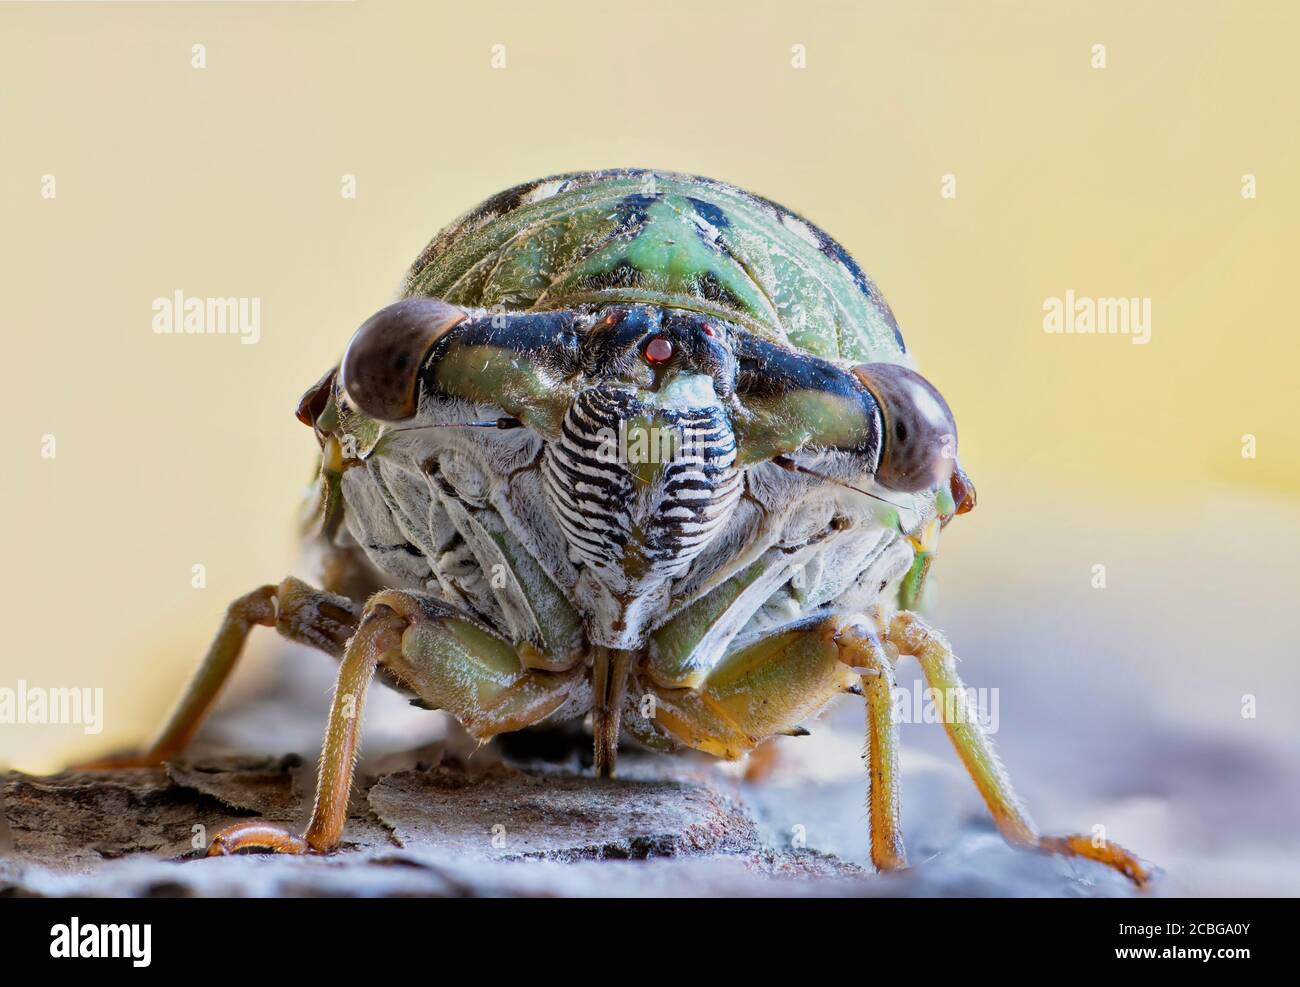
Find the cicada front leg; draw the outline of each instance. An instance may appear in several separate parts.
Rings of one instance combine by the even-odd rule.
[[[889,621],[886,639],[902,654],[916,656],[929,686],[945,699],[945,728],[958,754],[989,809],[1001,833],[1008,843],[1058,855],[1080,857],[1101,863],[1123,874],[1142,888],[1152,876],[1138,857],[1117,844],[1076,834],[1062,837],[1042,836],[1016,794],[1010,780],[976,714],[969,706],[968,694],[957,672],[955,655],[945,638],[912,612],[896,613]],[[947,715],[950,696],[953,715]]]
[[[319,764],[318,784],[311,818],[301,838],[281,827],[259,820],[235,824],[216,834],[209,848],[209,855],[224,855],[248,848],[285,853],[326,852],[337,848],[344,830],[367,690],[379,665],[416,694],[427,708],[446,710],[481,742],[498,733],[518,730],[539,723],[564,705],[584,683],[580,652],[562,656],[544,654],[529,643],[512,644],[449,605],[435,598],[387,590],[372,596],[343,654]]]
[[[362,708],[369,683],[378,664],[385,655],[400,649],[401,635],[409,623],[388,606],[367,606],[365,616],[347,644],[340,668],[319,767],[318,787],[311,820],[304,835],[300,837],[279,826],[261,821],[252,821],[233,825],[215,835],[208,849],[208,855],[221,855],[245,848],[254,848],[284,853],[300,853],[331,848],[337,843],[345,822],[350,785],[359,737]]]
[[[257,626],[274,627],[285,637],[317,648],[337,658],[342,655],[347,640],[355,630],[362,608],[348,598],[316,589],[290,576],[278,585],[265,585],[231,602],[210,647],[167,722],[151,746],[139,753],[110,756],[78,767],[90,770],[129,767],[157,766],[182,754],[197,732],[219,692],[237,664],[251,630]]]

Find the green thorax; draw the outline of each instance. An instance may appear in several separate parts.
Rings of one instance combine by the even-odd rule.
[[[466,306],[513,311],[564,309],[615,303],[646,303],[716,315],[766,337],[826,358],[862,362],[906,362],[903,343],[892,313],[876,287],[841,246],[814,225],[776,204],[721,182],[678,174],[637,170],[611,170],[555,176],[521,185],[493,197],[448,227],[425,249],[408,274],[403,295],[428,295]]]

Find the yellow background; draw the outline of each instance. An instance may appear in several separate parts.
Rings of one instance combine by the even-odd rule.
[[[295,561],[291,520],[313,459],[313,439],[291,416],[298,394],[337,358],[355,326],[391,298],[406,266],[439,227],[496,190],[542,174],[620,164],[714,175],[787,204],[833,233],[879,281],[920,364],[953,405],[981,506],[947,532],[936,615],[967,653],[971,681],[1008,687],[1027,668],[1043,725],[1082,707],[1095,732],[1149,717],[1253,750],[1282,749],[1293,767],[1300,483],[1296,322],[1300,156],[1299,16],[1291,3],[896,3],[363,3],[0,4],[0,175],[5,389],[1,683],[105,688],[105,734],[87,738],[78,727],[0,727],[0,760],[34,771],[144,738],[157,726],[231,596],[281,576]],[[189,295],[261,297],[262,341],[153,334],[151,302],[179,288]],[[1152,342],[1044,334],[1042,301],[1065,293],[1152,298]],[[1038,744],[1030,710],[1003,704],[1012,751]],[[1259,696],[1258,719],[1240,717],[1245,693]],[[1091,588],[1092,565],[1107,565],[1107,589]],[[207,589],[190,588],[193,564],[206,565]],[[1245,173],[1257,175],[1258,199],[1241,197]],[[1241,457],[1244,433],[1257,436],[1258,458]],[[942,175],[956,176],[956,199],[940,197]],[[57,437],[56,459],[40,458],[45,433]],[[192,68],[192,45],[206,45],[207,68]],[[40,197],[45,174],[56,176],[57,199]],[[357,199],[340,196],[345,174],[356,175]],[[506,68],[490,67],[494,44],[505,44]],[[1107,67],[1090,66],[1096,43],[1106,45]],[[791,67],[795,44],[806,46],[806,69]]]

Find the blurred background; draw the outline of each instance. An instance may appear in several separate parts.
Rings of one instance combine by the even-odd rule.
[[[1298,892],[1300,484],[1295,287],[1300,251],[1300,72],[1293,53],[1300,15],[1289,3],[655,3],[358,3],[0,4],[0,177],[5,363],[1,686],[103,688],[103,727],[0,724],[0,763],[34,772],[147,739],[162,721],[230,599],[295,567],[294,517],[316,446],[292,414],[298,395],[335,361],[356,325],[392,298],[405,268],[436,230],[491,193],[542,174],[626,164],[708,174],[777,200],[823,226],[855,255],[890,299],[916,359],[954,407],[980,507],[946,530],[931,613],[958,647],[968,685],[999,689],[998,744],[1044,828],[1105,828],[1170,871],[1176,892],[1226,894]],[[260,339],[155,334],[153,301],[184,295],[260,299]],[[1076,296],[1150,298],[1150,340],[1045,333],[1044,300]],[[939,726],[905,726],[906,758],[951,757]],[[282,647],[264,632],[234,687],[247,691]],[[832,717],[852,732],[860,713]]]

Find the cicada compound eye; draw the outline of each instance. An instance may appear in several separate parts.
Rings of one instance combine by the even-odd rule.
[[[941,393],[922,376],[909,368],[894,364],[874,363],[854,366],[853,373],[875,398],[881,410],[883,430],[882,447],[876,477],[877,482],[894,491],[912,493],[932,489],[948,481],[956,463],[957,432],[953,416]]]
[[[468,315],[464,310],[437,299],[415,296],[389,305],[369,318],[355,333],[343,358],[340,370],[340,382],[350,402],[364,414],[381,421],[394,422],[410,419],[417,410],[419,377],[422,365],[435,343]]]

